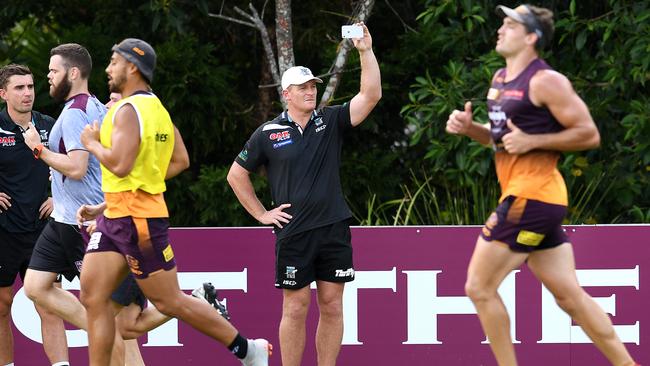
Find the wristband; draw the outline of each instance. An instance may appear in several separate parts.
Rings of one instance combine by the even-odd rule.
[[[33,149],[33,154],[35,159],[39,159],[39,158],[44,147],[43,143],[39,144]]]

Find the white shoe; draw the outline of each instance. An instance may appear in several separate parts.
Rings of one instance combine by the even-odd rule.
[[[243,366],[268,366],[268,359],[272,352],[272,345],[265,339],[253,339],[255,340],[248,339],[248,350],[247,354],[245,358],[241,360]]]

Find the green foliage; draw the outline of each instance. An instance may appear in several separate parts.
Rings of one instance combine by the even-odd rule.
[[[258,224],[245,211],[234,196],[226,179],[230,166],[203,166],[198,177],[189,187],[189,191],[192,195],[191,199],[186,206],[192,211],[191,220],[179,224],[193,226],[241,226]],[[253,185],[261,200],[267,207],[272,203],[264,197],[268,197],[268,189],[266,180],[256,176],[252,176]]]
[[[491,180],[483,184],[475,184],[463,186],[459,186],[442,178],[437,179],[426,172],[422,172],[422,178],[411,171],[410,180],[400,185],[402,197],[379,203],[375,194],[367,201],[367,210],[363,216],[354,215],[361,225],[465,225],[483,222],[489,213],[496,207],[498,187],[496,181]]]
[[[579,94],[588,104],[603,137],[600,150],[567,154],[559,167],[566,178],[571,198],[568,223],[647,222],[647,208],[650,204],[650,191],[648,187],[650,145],[648,137],[650,132],[650,104],[647,97],[647,82],[650,77],[650,7],[649,3],[610,0],[587,4],[571,1],[568,9],[553,2],[539,5],[552,8],[556,15],[556,44],[544,55],[550,64],[568,76]],[[441,0],[427,2],[427,8],[418,16],[421,34],[412,37],[421,42],[423,38],[439,52],[429,55],[430,63],[410,87],[409,102],[400,111],[413,131],[410,142],[413,147],[423,149],[427,169],[437,175],[442,175],[454,184],[437,187],[441,192],[472,188],[493,177],[487,170],[490,152],[466,139],[445,135],[444,123],[452,109],[461,109],[466,100],[473,101],[475,119],[485,121],[485,94],[493,73],[503,62],[492,50],[500,19],[492,14],[495,4],[485,1],[466,1],[456,2]],[[495,196],[484,195],[483,201],[493,200]],[[404,194],[404,200],[410,197],[410,191]]]
[[[249,0],[228,1],[223,4],[201,0],[71,0],[63,1],[7,0],[0,9],[0,63],[17,62],[28,64],[35,73],[37,92],[36,109],[57,116],[59,107],[48,96],[46,78],[50,48],[62,42],[77,42],[89,48],[95,65],[89,89],[104,101],[108,95],[105,72],[112,45],[129,36],[148,40],[158,52],[158,64],[152,87],[166,105],[183,136],[191,157],[191,168],[170,182],[166,195],[174,225],[257,225],[239,204],[225,180],[229,165],[257,126],[281,112],[275,91],[257,87],[270,81],[260,37],[255,29],[207,16],[208,12],[237,16],[232,7],[247,8]],[[365,123],[346,136],[341,173],[344,192],[357,220],[364,224],[482,224],[499,195],[490,149],[444,132],[444,125],[450,112],[471,100],[477,120],[487,121],[485,97],[493,72],[504,64],[493,49],[501,19],[493,13],[497,1],[477,0],[408,0],[376,3],[368,23],[382,72],[383,98]],[[650,3],[625,0],[571,1],[542,0],[536,4],[550,8],[556,13],[556,38],[543,57],[572,81],[577,92],[585,100],[601,132],[602,146],[598,150],[565,154],[560,166],[571,194],[570,223],[650,222],[650,103],[647,83],[650,78]],[[349,22],[356,0],[293,1],[294,52],[298,64],[306,65],[319,74],[327,73],[336,53],[340,25]],[[359,90],[358,56],[352,51],[333,103],[348,102]],[[273,2],[254,0],[252,4],[259,10],[273,37]],[[264,205],[271,205],[265,178],[256,177],[255,185]]]

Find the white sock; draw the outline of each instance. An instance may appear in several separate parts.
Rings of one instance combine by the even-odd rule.
[[[53,366],[70,366],[69,362],[67,361],[62,361],[60,362],[58,362],[51,365]]]
[[[13,362],[5,365],[3,366],[14,366],[14,363]]]

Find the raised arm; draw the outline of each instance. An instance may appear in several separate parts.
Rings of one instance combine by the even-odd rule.
[[[45,162],[49,166],[66,176],[72,179],[79,180],[83,178],[86,173],[88,165],[89,155],[88,151],[82,150],[72,150],[64,154],[54,152],[43,146],[40,151],[39,158]],[[29,127],[23,135],[27,146],[33,150],[39,145],[41,145],[41,139],[34,125],[30,123]]]
[[[350,118],[352,126],[356,126],[363,122],[381,98],[382,94],[380,71],[377,60],[372,49],[372,39],[367,27],[362,22],[355,24],[363,27],[364,37],[360,39],[353,39],[354,44],[360,54],[361,73],[360,90],[358,94],[354,96],[350,102]]]

